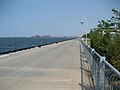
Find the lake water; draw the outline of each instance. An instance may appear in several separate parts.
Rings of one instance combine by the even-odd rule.
[[[32,47],[40,45],[48,44],[56,42],[68,40],[69,39],[64,37],[62,38],[63,37],[59,38],[58,37],[52,38],[29,38],[21,37],[15,38],[11,37],[13,38],[0,38],[0,53],[11,51],[25,48]]]

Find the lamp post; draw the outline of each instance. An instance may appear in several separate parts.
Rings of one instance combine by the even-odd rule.
[[[86,44],[87,42],[87,22],[88,22],[86,17],[83,17],[81,22],[80,22],[82,26],[85,22],[86,35]]]

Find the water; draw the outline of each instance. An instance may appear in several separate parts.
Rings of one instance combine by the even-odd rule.
[[[48,44],[61,41],[67,40],[69,38],[56,38],[58,37],[54,38],[24,38],[26,37],[20,38],[21,37],[17,38],[0,38],[0,53],[2,53],[16,50],[25,48],[32,47],[40,45]]]

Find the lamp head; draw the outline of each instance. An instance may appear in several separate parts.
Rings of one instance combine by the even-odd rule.
[[[84,23],[84,21],[79,22],[81,23],[82,26]]]

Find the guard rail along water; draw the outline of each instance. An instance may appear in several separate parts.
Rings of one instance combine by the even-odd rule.
[[[120,90],[120,72],[116,69],[109,63],[107,62],[105,57],[100,56],[97,52],[88,45],[81,40],[81,47],[83,48],[84,52],[86,55],[88,62],[90,66],[90,69],[93,80],[95,86],[95,90]]]

